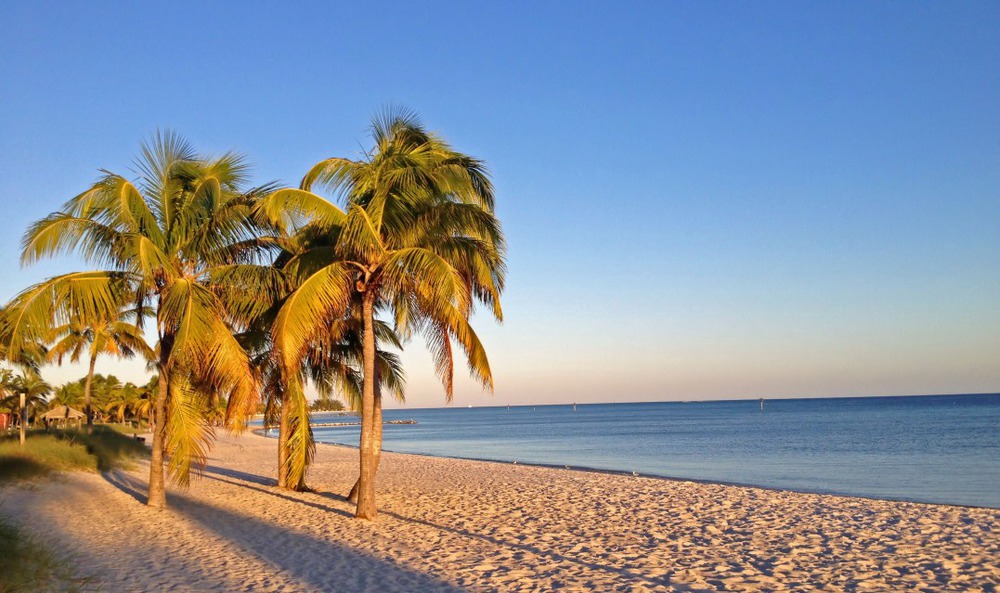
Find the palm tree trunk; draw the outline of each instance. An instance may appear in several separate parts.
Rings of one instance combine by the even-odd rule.
[[[91,355],[88,374],[86,378],[84,389],[85,409],[87,424],[87,433],[90,434],[93,432],[93,416],[91,400],[91,389],[97,356],[96,352]]]
[[[289,460],[289,456],[287,448],[288,434],[290,429],[289,410],[289,401],[288,390],[283,386],[281,396],[281,404],[279,420],[278,453],[278,487],[284,489],[288,489]]]
[[[147,505],[156,508],[166,508],[164,473],[164,446],[166,439],[166,407],[168,395],[169,378],[164,365],[168,359],[166,354],[161,354],[161,361],[159,367],[159,379],[158,390],[154,401],[153,416],[154,427],[150,465],[150,474]],[[161,343],[161,348],[166,343],[165,339]]]
[[[375,385],[375,399],[376,403],[373,421],[374,425],[375,439],[377,444],[374,456],[374,465],[377,471],[380,462],[381,446],[382,442],[383,420],[380,389],[378,384]],[[353,486],[347,497],[347,501],[357,503],[361,481],[360,476]]]
[[[369,288],[363,295],[362,302],[363,332],[363,382],[361,414],[360,463],[358,497],[355,518],[374,519],[377,513],[375,497],[375,480],[377,469],[377,445],[375,427],[375,355],[374,310],[375,291]]]

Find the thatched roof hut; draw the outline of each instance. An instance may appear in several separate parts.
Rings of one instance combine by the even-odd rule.
[[[64,405],[58,405],[41,416],[41,420],[58,423],[65,423],[74,422],[78,424],[86,420],[86,415],[82,412]]]

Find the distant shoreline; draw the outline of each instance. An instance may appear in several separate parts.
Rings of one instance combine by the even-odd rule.
[[[589,402],[585,401],[554,403],[485,404],[481,405],[475,404],[413,407],[407,406],[391,407],[386,405],[385,410],[448,410],[473,409],[518,408],[545,407],[561,407],[604,405],[678,404],[717,403],[758,403],[761,398],[766,401],[803,401],[826,400],[879,399],[938,397],[972,397],[995,396],[1000,395],[1000,391],[993,392],[928,394],[886,394],[835,396],[815,396],[793,397],[758,395],[741,398],[709,399],[618,401]]]

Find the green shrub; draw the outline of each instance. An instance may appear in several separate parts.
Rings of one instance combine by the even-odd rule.
[[[37,475],[47,473],[51,471],[96,470],[98,466],[96,457],[88,453],[84,445],[65,440],[58,434],[31,433],[22,448],[16,438],[8,439],[0,444],[0,466],[6,466],[14,471],[29,472],[28,478],[33,473]],[[42,467],[44,471],[32,471],[29,467],[32,463]],[[0,472],[0,478],[17,477],[16,475],[9,476]]]

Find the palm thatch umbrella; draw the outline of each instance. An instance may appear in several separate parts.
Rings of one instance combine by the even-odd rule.
[[[58,405],[41,416],[42,420],[48,422],[52,422],[58,425],[61,423],[65,425],[72,421],[79,425],[86,420],[86,415],[82,412],[65,405]]]

